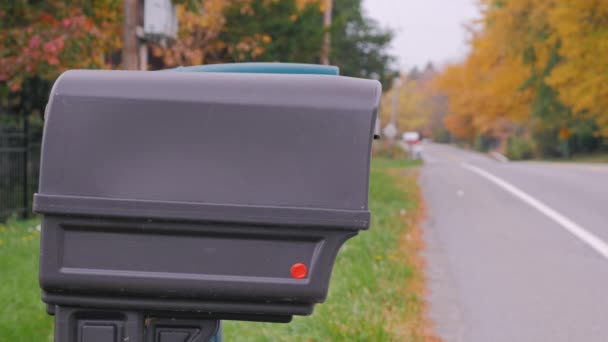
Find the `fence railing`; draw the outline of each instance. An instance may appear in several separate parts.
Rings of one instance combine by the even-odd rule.
[[[39,132],[31,133],[25,120],[21,128],[14,128],[0,127],[0,222],[12,215],[16,215],[23,218],[28,217],[31,213],[31,206],[33,193],[38,189],[38,179],[41,141]]]

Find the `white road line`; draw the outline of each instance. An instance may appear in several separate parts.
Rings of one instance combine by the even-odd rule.
[[[476,166],[464,162],[460,164],[465,168],[487,179],[523,201],[551,219],[572,234],[581,240],[608,260],[608,245],[604,241],[563,215],[513,185],[494,175]]]

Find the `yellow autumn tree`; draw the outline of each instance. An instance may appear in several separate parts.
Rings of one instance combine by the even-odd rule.
[[[579,116],[596,118],[602,134],[608,137],[608,64],[607,60],[608,52],[608,1],[588,0],[579,0],[575,1],[555,1],[555,5],[548,14],[548,20],[561,44],[559,53],[561,61],[547,78],[547,82],[558,91],[560,100],[565,104],[569,105],[574,113]]]
[[[448,114],[445,119],[446,127],[455,135],[461,138],[472,139],[478,135],[491,136],[503,141],[516,132],[534,138],[539,152],[569,154],[568,142],[573,134],[597,140],[599,135],[608,136],[608,65],[604,56],[608,54],[608,1],[592,0],[480,0],[481,18],[471,24],[470,53],[462,63],[447,67],[437,82],[437,87],[449,97]]]
[[[444,119],[444,123],[447,129],[457,138],[470,140],[474,138],[475,130],[472,120],[473,116],[473,112],[469,109],[469,105],[472,101],[472,96],[475,96],[474,89],[470,87],[472,81],[466,78],[471,75],[464,65],[452,65],[447,67],[443,74],[436,80],[437,87],[446,94],[449,100],[447,109],[448,113]]]
[[[431,100],[431,95],[421,82],[407,76],[403,76],[400,80],[400,87],[393,86],[392,89],[384,93],[382,101],[383,105],[380,110],[380,119],[383,126],[389,123],[391,119],[395,91],[398,91],[397,98],[396,125],[400,131],[423,131],[429,123],[432,109]]]
[[[474,22],[470,31],[471,36],[470,40],[471,52],[463,63],[447,67],[437,82],[437,87],[449,96],[448,114],[445,120],[447,128],[458,137],[471,139],[478,134],[490,135],[502,139],[510,134],[510,128],[527,120],[530,112],[529,108],[534,97],[534,88],[525,86],[533,77],[535,69],[541,69],[546,63],[553,43],[551,39],[540,40],[536,37],[546,31],[546,21],[543,17],[550,0],[513,0],[497,2],[492,0],[481,0],[482,19]],[[527,52],[534,57],[526,59]]]

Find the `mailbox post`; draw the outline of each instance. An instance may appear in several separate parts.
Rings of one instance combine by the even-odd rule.
[[[344,242],[369,226],[368,195],[370,150],[381,90],[379,82],[331,75],[333,69],[265,64],[194,70],[185,68],[176,72],[100,71],[81,70],[67,71],[57,80],[51,92],[45,122],[39,191],[34,198],[34,210],[42,215],[40,282],[48,313],[55,315],[55,342],[140,341],[153,342],[206,341],[215,334],[220,320],[289,322],[293,315],[311,315],[314,305],[325,300],[336,254]],[[253,74],[260,67],[265,73]]]

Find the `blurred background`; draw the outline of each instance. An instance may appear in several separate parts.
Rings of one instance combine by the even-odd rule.
[[[393,340],[406,335],[417,341],[431,338],[424,319],[423,288],[420,261],[408,258],[422,248],[409,238],[401,245],[404,230],[390,230],[402,223],[407,227],[415,226],[420,200],[413,169],[419,164],[418,160],[395,164],[395,159],[420,156],[414,145],[423,140],[457,145],[460,149],[430,143],[430,159],[446,171],[448,162],[479,158],[463,150],[475,150],[500,159],[608,162],[608,1],[600,0],[106,0],[5,0],[0,2],[0,233],[13,230],[13,235],[0,235],[0,271],[5,287],[0,289],[0,298],[8,298],[18,289],[25,289],[22,297],[2,302],[4,319],[19,311],[15,317],[36,317],[30,324],[19,318],[17,337],[34,330],[31,340],[50,336],[51,324],[39,302],[35,276],[38,220],[31,217],[31,199],[37,185],[44,110],[52,84],[66,69],[104,69],[155,70],[192,65],[243,62],[293,62],[337,65],[344,76],[378,79],[384,90],[376,131],[385,139],[374,143],[375,162],[372,166],[371,201],[376,226],[386,229],[369,233],[370,240],[355,241],[342,263],[356,267],[374,259],[358,272],[369,276],[355,282],[343,269],[336,286],[351,297],[339,298],[342,312],[336,315],[352,321],[333,321],[332,305],[320,310],[321,323],[298,323],[278,332],[267,325],[258,325],[260,341],[288,335],[319,339]],[[542,179],[557,180],[545,187],[541,199],[568,199],[574,190],[589,193],[606,183],[600,166],[580,167],[581,173],[574,174],[575,167],[560,167],[563,173],[547,163],[541,172],[525,174],[533,189]],[[579,210],[595,220],[589,226],[604,228],[600,196],[578,205],[564,205],[565,210]],[[588,177],[594,181],[566,189],[558,196],[552,191],[561,183],[577,184]],[[412,296],[403,294],[397,274],[413,280],[415,289],[405,288]],[[241,336],[251,329],[250,325],[233,325],[228,334]],[[497,208],[507,201],[496,195],[502,202],[483,201],[476,206]],[[392,325],[390,315],[397,311],[406,322]],[[387,291],[368,289],[379,278]],[[384,301],[389,308],[369,306],[369,301]],[[1,334],[16,325],[7,320],[0,330]],[[404,264],[393,260],[405,249]],[[369,290],[350,291],[354,282]],[[465,199],[462,188],[449,193]],[[538,164],[510,163],[531,169]],[[519,216],[520,208],[515,207],[509,217]],[[436,181],[456,175],[432,176]],[[476,179],[475,185],[485,189],[486,184]],[[452,203],[443,212],[451,213]],[[479,227],[469,222],[461,226]],[[25,248],[19,244],[33,242]]]
[[[101,69],[155,70],[179,66],[250,61],[316,63],[339,65],[342,75],[378,79],[388,88],[396,75],[395,58],[387,51],[394,34],[364,14],[361,0],[338,0],[334,2],[314,0],[126,0],[73,1],[56,0],[44,1],[12,0],[0,3],[0,217],[11,215],[28,216],[31,196],[37,185],[37,174],[44,109],[54,80],[65,70],[78,68]]]
[[[331,64],[339,66],[342,75],[378,79],[388,90],[399,75],[398,61],[391,45],[396,32],[369,14],[366,6],[375,2],[355,0],[67,0],[0,0],[0,280],[0,341],[51,341],[53,337],[53,317],[46,313],[37,280],[41,220],[31,212],[32,195],[38,189],[38,172],[45,107],[52,84],[63,71],[77,68],[100,69],[154,70],[201,64],[244,62],[289,62]],[[226,322],[224,329],[226,340],[251,341],[288,340],[389,340],[398,335],[411,336],[422,334],[425,325],[418,324],[422,303],[410,289],[421,283],[421,270],[402,260],[401,235],[414,225],[403,224],[407,210],[409,223],[417,214],[417,197],[404,194],[417,191],[414,176],[399,181],[388,171],[410,164],[383,161],[374,167],[371,183],[375,195],[370,207],[377,215],[374,224],[376,230],[343,249],[333,276],[331,302],[315,311],[315,317],[297,317],[292,324],[268,324],[245,322]],[[403,286],[405,279],[416,279],[407,288]],[[405,320],[407,329],[400,327]]]
[[[378,127],[394,126],[397,132],[415,131],[438,142],[451,142],[482,151],[497,151],[512,159],[550,158],[581,158],[603,160],[608,148],[603,138],[608,132],[608,67],[603,57],[608,51],[606,25],[607,3],[603,1],[459,0],[455,1],[333,0],[136,0],[58,1],[13,0],[0,3],[0,216],[27,214],[32,191],[37,187],[37,169],[44,109],[53,81],[65,70],[77,68],[150,70],[190,65],[249,61],[336,64],[345,76],[379,79],[385,91]]]

